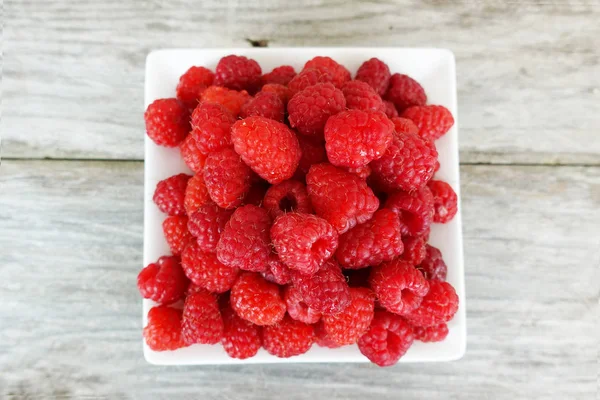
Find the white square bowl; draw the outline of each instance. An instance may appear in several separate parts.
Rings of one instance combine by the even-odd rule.
[[[460,299],[458,312],[449,324],[449,334],[443,342],[435,343],[415,342],[400,362],[427,362],[456,360],[464,355],[466,347],[466,323],[463,251],[461,223],[455,59],[450,51],[442,49],[387,48],[233,48],[229,49],[168,49],[155,51],[149,54],[146,61],[145,98],[145,107],[158,98],[175,97],[175,90],[180,76],[192,65],[204,66],[213,70],[221,57],[231,54],[243,55],[255,59],[266,73],[278,65],[291,65],[299,72],[306,61],[316,56],[329,56],[344,65],[354,74],[363,61],[376,57],[387,63],[393,73],[405,73],[416,79],[424,88],[428,97],[428,104],[439,104],[448,108],[454,116],[455,124],[447,134],[436,142],[441,166],[435,178],[446,181],[453,187],[459,197],[459,212],[449,224],[434,224],[431,230],[430,243],[441,250],[448,268],[447,281],[454,286]],[[255,357],[245,360],[229,358],[220,345],[195,345],[169,352],[153,352],[144,342],[144,354],[147,361],[153,364],[169,365],[277,363],[312,362],[368,362],[355,345],[332,350],[315,346],[308,352],[300,356],[284,359],[271,356],[262,348]],[[165,217],[151,200],[157,182],[180,172],[191,173],[181,158],[178,150],[156,146],[146,135],[145,142],[144,216],[144,266],[171,252],[163,236],[161,224]],[[143,302],[143,323],[147,324],[147,313],[154,303],[146,298]]]

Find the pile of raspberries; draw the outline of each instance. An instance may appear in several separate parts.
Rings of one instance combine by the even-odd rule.
[[[138,275],[138,288],[143,297],[158,304],[148,312],[148,323],[143,332],[147,345],[154,351],[173,350],[195,344],[221,344],[229,356],[242,359],[254,356],[261,347],[276,357],[290,357],[306,353],[314,344],[331,348],[357,344],[362,354],[379,366],[394,365],[415,341],[432,342],[444,340],[448,333],[447,323],[457,311],[459,299],[453,287],[446,281],[447,267],[439,250],[427,243],[432,223],[447,223],[457,213],[457,196],[449,184],[431,178],[440,166],[434,142],[454,125],[453,115],[443,106],[428,104],[423,86],[407,75],[391,72],[386,64],[375,57],[361,64],[355,76],[330,57],[316,57],[308,61],[298,74],[291,66],[281,66],[264,75],[256,60],[230,54],[219,61],[215,71],[193,65],[179,80],[175,98],[158,99],[148,106],[144,116],[148,136],[158,145],[179,148],[183,159],[195,175],[179,174],[158,182],[152,200],[166,216],[162,226],[171,253],[146,266]]]

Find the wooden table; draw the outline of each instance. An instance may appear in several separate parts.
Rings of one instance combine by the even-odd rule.
[[[86,399],[432,399],[591,399],[598,395],[600,214],[600,4],[597,0],[495,1],[350,1],[212,0],[197,5],[190,1],[54,0],[7,1],[5,8],[3,74],[2,162],[0,186],[0,399]],[[324,364],[202,367],[155,367],[144,362],[141,349],[141,303],[134,281],[142,264],[143,100],[144,58],[151,49],[171,47],[248,46],[252,45],[279,46],[434,46],[451,48],[457,57],[469,343],[466,356],[458,362],[439,364],[405,364],[382,370],[369,365]]]

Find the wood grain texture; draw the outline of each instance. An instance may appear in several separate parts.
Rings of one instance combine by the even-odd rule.
[[[600,4],[597,0],[455,1],[356,1],[208,0],[199,4],[189,1],[131,1],[7,0],[5,9],[2,137],[4,141],[3,156],[20,158],[143,159],[142,87],[145,55],[152,49],[168,47],[220,47],[249,46],[248,39],[274,46],[433,46],[450,48],[456,55],[458,64],[461,158],[464,163],[587,164],[600,165],[600,142],[597,131],[600,126],[600,47],[597,39],[600,35]]]
[[[466,358],[454,363],[401,365],[383,370],[367,365],[331,365],[327,364],[199,367],[157,367],[145,364],[141,346],[141,302],[134,283],[142,262],[142,228],[143,164],[139,162],[3,161],[0,182],[0,398],[17,399],[253,399],[426,399],[592,399],[597,392],[600,237],[600,168],[525,166],[464,166],[461,171],[467,280],[468,344]]]

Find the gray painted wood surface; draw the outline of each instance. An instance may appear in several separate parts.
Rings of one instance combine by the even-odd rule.
[[[1,128],[3,161],[0,170],[0,399],[321,399],[595,399],[599,395],[600,229],[600,1],[457,1],[393,2],[207,0],[200,5],[187,1],[10,1],[4,4],[2,117]],[[268,46],[336,45],[427,46],[449,47],[457,54],[468,323],[468,348],[464,360],[443,364],[405,364],[384,370],[367,365],[308,364],[304,365],[197,367],[154,367],[144,361],[141,349],[141,305],[134,282],[142,261],[143,136],[142,109],[144,57],[152,49],[166,47],[249,46],[248,40],[264,40]]]

